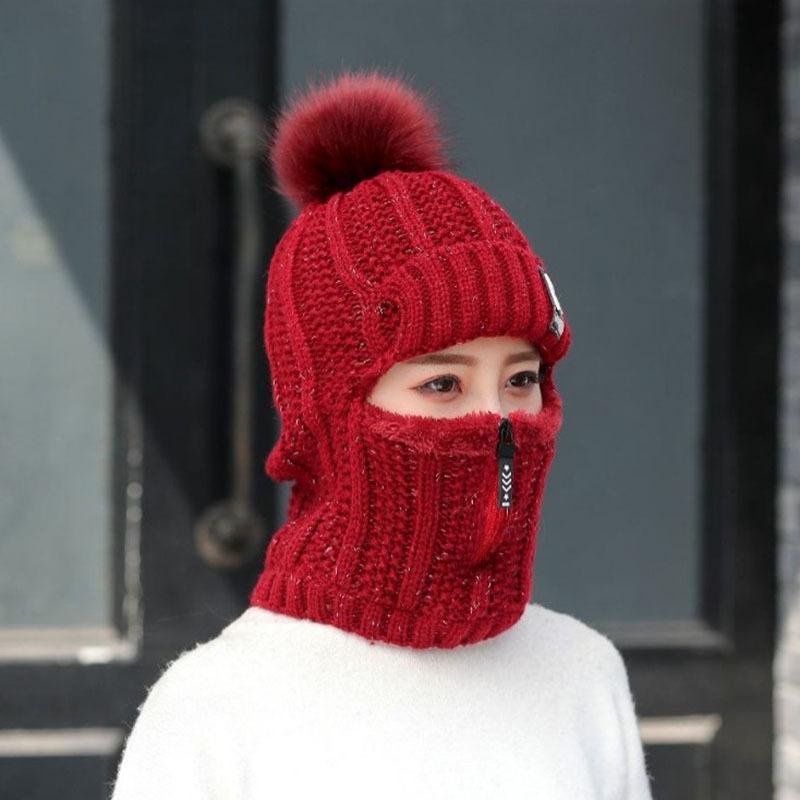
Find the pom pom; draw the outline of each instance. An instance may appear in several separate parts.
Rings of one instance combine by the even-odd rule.
[[[422,171],[447,168],[449,164],[443,152],[444,140],[436,116],[423,97],[400,79],[370,71],[346,71],[322,84],[311,85],[305,93],[295,97],[279,116],[268,142],[271,165],[277,180],[275,189],[301,207],[313,201],[323,201],[338,191],[347,191],[361,181],[388,170]]]

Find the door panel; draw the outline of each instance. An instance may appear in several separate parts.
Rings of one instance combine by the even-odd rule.
[[[773,584],[775,418],[777,287],[777,58],[778,4],[737,4],[696,0],[507,3],[494,6],[461,0],[436,3],[351,0],[331,6],[300,0],[282,6],[282,93],[341,65],[394,67],[422,89],[432,89],[464,174],[489,190],[510,211],[551,269],[575,335],[570,357],[557,368],[566,417],[543,506],[532,599],[578,617],[611,636],[626,657],[657,798],[768,797],[771,791]],[[754,186],[764,187],[756,204]]]
[[[198,127],[204,111],[216,101],[235,94],[266,108],[272,102],[275,11],[270,3],[94,1],[80,4],[5,4],[0,33],[4,88],[0,134],[0,348],[4,379],[0,384],[3,444],[0,450],[0,794],[4,797],[106,798],[115,773],[121,747],[148,687],[178,652],[214,635],[241,612],[259,569],[266,538],[251,561],[231,570],[212,568],[197,552],[194,527],[205,508],[230,494],[227,460],[230,381],[230,310],[233,190],[229,173],[204,155]],[[275,502],[260,462],[274,438],[274,421],[262,351],[253,350],[253,401],[259,411],[252,442],[257,508],[272,530]],[[259,191],[263,215],[263,262],[286,223],[264,185]],[[262,301],[264,268],[251,286],[256,318]]]

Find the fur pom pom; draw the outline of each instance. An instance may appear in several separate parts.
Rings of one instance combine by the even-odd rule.
[[[449,164],[443,152],[444,142],[436,116],[423,97],[400,79],[385,75],[375,69],[362,71],[346,71],[322,84],[313,84],[303,94],[296,96],[280,114],[273,130],[269,135],[268,147],[272,168],[277,181],[275,189],[301,207],[312,201],[324,201],[335,192],[349,190],[359,182],[388,170],[420,171],[447,168]]]

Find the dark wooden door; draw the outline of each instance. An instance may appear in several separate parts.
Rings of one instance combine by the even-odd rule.
[[[256,196],[243,197],[242,174],[210,157],[200,132],[205,113],[229,97],[267,109],[276,85],[275,4],[259,1],[161,3],[137,0],[92,1],[85,3],[3,3],[0,7],[3,75],[4,191],[11,198],[2,212],[16,231],[0,269],[5,320],[17,322],[14,342],[4,327],[2,398],[3,423],[0,554],[0,797],[105,799],[114,776],[121,746],[148,688],[178,652],[214,635],[246,605],[275,516],[272,488],[261,467],[272,440],[274,420],[260,335],[267,253],[285,224],[261,174]],[[253,483],[253,505],[266,525],[256,551],[233,568],[215,567],[202,557],[194,533],[211,505],[231,496],[234,381],[232,311],[243,202],[261,209],[260,251],[253,271],[249,392],[255,409],[246,468]]]

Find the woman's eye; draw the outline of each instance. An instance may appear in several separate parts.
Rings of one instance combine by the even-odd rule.
[[[532,384],[539,383],[539,373],[532,371],[525,371],[516,374],[509,379],[511,381],[515,388],[526,388]],[[522,380],[522,383],[513,383],[518,380]]]
[[[458,385],[458,377],[451,375],[446,375],[435,378],[416,388],[419,391],[424,392],[428,391],[439,394],[445,394],[449,393],[454,383]],[[446,387],[444,388],[437,388],[439,387]]]
[[[417,387],[417,391],[425,393],[433,393],[441,395],[452,393],[460,387],[460,382],[458,377],[453,375],[439,376]],[[514,389],[525,389],[540,382],[540,377],[539,372],[531,371],[526,371],[515,374],[509,381]]]

